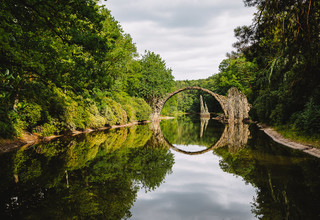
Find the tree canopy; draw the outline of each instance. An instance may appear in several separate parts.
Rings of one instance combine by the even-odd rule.
[[[66,129],[76,129],[95,128],[116,123],[120,124],[135,120],[146,120],[151,110],[138,98],[144,98],[149,101],[149,95],[158,96],[168,89],[173,81],[171,70],[167,69],[164,62],[159,55],[149,52],[140,59],[135,45],[130,35],[125,33],[106,7],[98,5],[96,0],[65,1],[14,0],[0,2],[0,79],[1,83],[0,92],[0,134],[4,137],[21,134],[23,130],[40,133],[58,133]],[[139,112],[142,105],[145,113],[142,118]],[[120,106],[114,100],[121,102]],[[49,129],[51,132],[42,132]]]
[[[319,34],[320,30],[320,2],[315,0],[297,1],[271,0],[269,1],[261,0],[244,0],[246,6],[255,6],[258,10],[255,15],[253,24],[251,26],[239,27],[235,31],[238,42],[234,45],[239,51],[243,52],[245,57],[250,61],[254,61],[258,66],[257,78],[253,86],[254,102],[254,107],[252,112],[252,116],[261,121],[268,122],[275,124],[281,124],[291,122],[301,129],[315,132],[315,130],[306,129],[308,126],[303,127],[298,122],[302,120],[311,122],[313,117],[319,119],[320,89],[320,78],[319,74],[320,70],[319,61],[320,38]],[[309,105],[313,105],[313,112],[308,119],[304,117]],[[318,133],[319,125],[314,124],[310,127],[316,128]]]
[[[141,67],[141,72],[140,84],[138,90],[138,96],[143,97],[150,104],[152,104],[153,100],[158,98],[162,98],[166,94],[172,90],[173,86],[173,82],[172,70],[167,68],[164,60],[160,56],[159,54],[155,54],[154,52],[146,51],[142,58],[139,62]]]

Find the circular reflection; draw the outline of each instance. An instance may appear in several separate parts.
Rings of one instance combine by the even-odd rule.
[[[185,125],[175,126],[163,126],[163,130],[161,129],[159,122],[155,122],[151,125],[158,143],[168,147],[176,151],[177,152],[189,155],[198,155],[203,154],[219,147],[228,146],[230,152],[236,152],[243,148],[247,143],[248,139],[250,135],[249,126],[248,124],[240,123],[230,123],[226,124],[222,133],[219,139],[213,144],[209,147],[203,150],[197,151],[192,151],[184,150],[174,146],[164,135],[162,131],[165,130],[165,134],[171,136],[175,135],[174,130],[181,134],[183,131],[189,129]]]
[[[209,118],[200,118],[200,129],[198,123],[193,120],[190,120],[190,118],[184,117],[183,119],[172,122],[164,123],[164,125],[159,127],[159,138],[169,147],[177,152],[189,155],[198,155],[203,154],[210,151],[218,146],[220,146],[223,141],[221,141],[224,132],[221,132],[221,124],[217,122],[217,125],[210,127],[209,122]],[[182,140],[185,141],[186,139],[189,145],[189,141],[193,142],[192,145],[205,146],[202,144],[197,143],[202,141],[206,142],[211,141],[214,137],[217,141],[209,147],[205,147],[207,148],[202,150],[196,151],[192,151],[181,149],[177,147],[170,143],[169,139],[175,139],[179,140],[178,142]],[[211,135],[206,132],[207,129],[210,129]],[[220,132],[222,135],[218,139]],[[170,138],[166,138],[167,135]],[[165,132],[162,131],[163,128]],[[224,129],[226,129],[226,125]],[[166,135],[165,137],[164,132]]]

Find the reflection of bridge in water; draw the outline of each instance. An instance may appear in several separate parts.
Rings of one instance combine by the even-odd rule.
[[[219,140],[214,144],[206,149],[199,151],[193,152],[182,150],[174,146],[170,143],[168,141],[164,136],[161,130],[159,121],[154,121],[151,125],[151,130],[152,128],[156,141],[157,145],[161,146],[165,146],[170,148],[180,153],[191,155],[199,155],[221,147],[228,146],[230,152],[236,152],[244,147],[247,143],[250,133],[249,129],[249,125],[244,123],[230,123],[226,124],[223,132]]]
[[[200,138],[202,137],[204,132],[207,128],[210,118],[208,117],[200,117]]]

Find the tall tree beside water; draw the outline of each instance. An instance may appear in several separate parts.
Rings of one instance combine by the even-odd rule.
[[[139,62],[141,66],[141,70],[140,74],[141,76],[139,80],[139,86],[137,90],[137,95],[144,98],[150,105],[156,99],[161,98],[173,89],[174,82],[171,69],[166,67],[165,61],[161,58],[159,54],[155,54],[154,52],[146,51]]]

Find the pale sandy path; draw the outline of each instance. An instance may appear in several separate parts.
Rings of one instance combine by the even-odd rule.
[[[298,143],[285,138],[280,134],[273,129],[272,128],[259,126],[261,130],[262,130],[276,142],[291,148],[300,150],[304,152],[314,156],[320,158],[320,149],[310,146]]]

